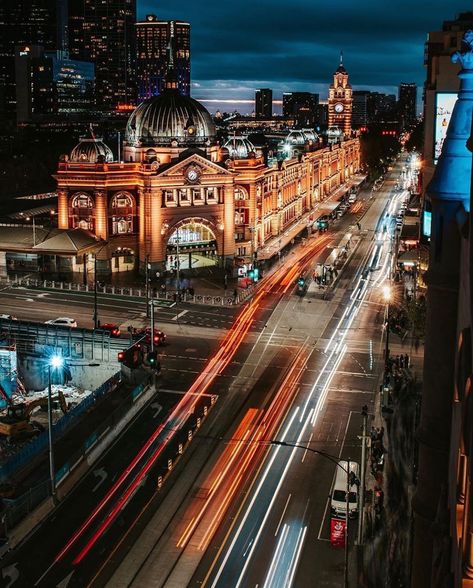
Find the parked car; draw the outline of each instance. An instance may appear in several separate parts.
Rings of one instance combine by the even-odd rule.
[[[108,331],[110,332],[110,336],[113,337],[117,338],[121,336],[121,332],[119,326],[119,325],[112,323],[101,323],[99,329],[103,330]]]
[[[138,330],[133,333],[134,340],[144,339],[144,341],[147,345],[151,343],[150,337],[151,331],[150,327],[146,327]],[[157,345],[164,345],[166,341],[166,334],[160,330],[155,328],[154,331],[154,343]]]
[[[0,319],[7,320],[19,320],[15,316],[7,314],[0,314]]]
[[[72,328],[76,328],[77,327],[77,323],[75,319],[68,317],[58,317],[58,318],[45,321],[45,324],[47,324]]]

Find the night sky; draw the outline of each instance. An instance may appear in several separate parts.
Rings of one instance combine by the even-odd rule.
[[[427,31],[441,30],[442,22],[472,8],[471,0],[398,0],[394,2],[367,0],[357,2],[351,0],[221,0],[138,0],[138,17],[142,18],[148,13],[155,13],[161,19],[179,19],[191,22],[193,96],[198,99],[252,99],[256,87],[272,87],[276,98],[281,96],[283,91],[319,91],[321,99],[326,99],[328,83],[338,64],[340,50],[344,50],[344,62],[354,89],[366,89],[397,93],[397,86],[401,81],[414,82],[421,86],[424,80],[423,53]]]

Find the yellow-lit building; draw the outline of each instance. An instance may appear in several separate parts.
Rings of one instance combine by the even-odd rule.
[[[176,267],[178,254],[180,268],[197,270],[208,265],[225,265],[228,271],[235,266],[235,259],[248,260],[262,257],[268,243],[275,239],[284,247],[284,235],[322,200],[358,172],[360,165],[360,149],[357,137],[322,149],[313,133],[301,132],[296,146],[292,142],[289,157],[270,165],[245,137],[232,137],[224,146],[218,143],[212,117],[197,100],[178,94],[175,83],[171,79],[162,95],[147,100],[137,107],[128,120],[121,162],[113,161],[112,151],[98,138],[83,139],[59,164],[56,176],[57,182],[59,228],[82,228],[90,231],[103,241],[97,253],[99,271],[124,271],[139,267],[142,271],[147,259],[153,272]],[[72,261],[72,270],[82,271],[83,260]],[[300,223],[300,231],[308,226]]]

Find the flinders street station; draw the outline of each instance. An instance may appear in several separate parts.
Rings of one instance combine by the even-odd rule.
[[[239,264],[269,260],[299,234],[310,232],[322,202],[343,186],[350,187],[360,168],[360,147],[358,138],[351,135],[351,89],[345,69],[341,64],[335,73],[329,96],[329,114],[339,131],[336,140],[323,142],[311,129],[290,130],[280,143],[281,152],[258,149],[243,135],[230,134],[226,140],[219,140],[211,114],[198,101],[180,94],[172,75],[168,76],[164,92],[140,104],[129,117],[118,161],[114,159],[111,148],[95,135],[82,139],[70,154],[61,157],[56,174],[58,201],[58,227],[74,238],[81,234],[84,241],[93,240],[79,255],[61,258],[61,271],[81,271],[96,256],[98,272],[104,273],[150,269],[155,272],[177,268],[198,272],[209,265],[223,267],[231,274]]]

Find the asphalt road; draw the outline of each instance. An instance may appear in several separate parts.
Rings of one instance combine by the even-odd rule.
[[[80,562],[73,563],[79,551],[95,532],[95,528],[88,529],[73,550],[56,562],[57,554],[113,484],[116,479],[154,431],[161,416],[169,413],[197,375],[207,370],[206,358],[216,351],[220,330],[230,327],[233,310],[217,308],[191,308],[188,304],[180,321],[174,321],[175,310],[159,310],[160,318],[176,329],[176,344],[165,349],[164,390],[117,442],[113,448],[45,523],[15,552],[5,562],[0,574],[9,586],[73,586],[102,585],[140,536],[153,514],[174,491],[176,482],[181,478],[195,479],[206,464],[192,465],[193,452],[205,443],[193,442],[160,493],[156,493],[157,477],[163,464],[151,469],[120,510],[112,525]],[[278,432],[279,420],[293,403],[293,397],[284,396],[284,387],[276,387],[291,375],[298,347],[304,349],[311,360],[304,369],[304,377],[296,384],[301,390],[310,385],[322,357],[310,335],[301,331],[307,317],[307,304],[291,294],[292,286],[282,297],[280,290],[268,293],[251,324],[252,331],[239,346],[232,360],[214,380],[208,392],[222,397],[206,422],[210,428],[209,443],[212,454],[219,445],[221,437],[233,429],[236,415],[250,408],[263,411],[274,396],[281,397],[280,412],[274,411],[274,433]],[[46,320],[60,315],[69,316],[72,305],[80,326],[91,326],[91,297],[67,293],[59,295],[35,291],[6,288],[0,292],[0,303],[4,312],[29,320]],[[102,322],[117,322],[143,317],[144,307],[138,303],[128,304],[116,300],[98,299]],[[275,308],[279,327],[286,319],[289,323],[286,330],[269,332],[265,327]],[[353,219],[346,215],[345,222],[338,222],[338,230],[343,232]],[[211,321],[205,323],[205,329],[196,328],[188,323],[194,320]],[[258,345],[268,353],[265,362],[261,361]],[[100,515],[100,520],[106,520],[110,512],[111,504]],[[210,341],[199,342],[203,331]],[[237,379],[237,393],[229,393]],[[286,262],[288,270],[294,264],[290,257]],[[216,338],[209,335],[209,329],[215,329]],[[344,426],[338,426],[339,436]],[[105,479],[97,470],[106,473]],[[288,315],[280,311],[288,308]],[[112,580],[110,585],[120,585]],[[338,301],[334,309],[341,307]]]
[[[216,447],[216,455],[190,488],[188,502],[164,504],[165,508],[172,506],[174,517],[170,524],[163,524],[155,517],[111,580],[109,586],[142,586],[150,584],[169,587],[192,586],[340,586],[343,576],[343,554],[329,548],[329,495],[337,465],[308,451],[283,447],[268,447],[270,439],[264,435],[258,442],[267,448],[266,460],[261,457],[255,470],[252,454],[248,457],[245,482],[239,485],[224,515],[218,513],[224,506],[206,506],[204,515],[200,510],[222,466],[225,448]],[[287,415],[274,438],[324,451],[341,458],[360,460],[360,408],[366,402],[372,409],[381,363],[380,333],[382,320],[378,296],[380,277],[386,273],[389,246],[386,236],[393,227],[391,220],[386,218],[387,231],[376,231],[379,219],[385,219],[384,208],[391,195],[383,189],[362,223],[366,238],[357,251],[343,279],[346,287],[339,299],[322,306],[309,297],[302,300],[290,295],[281,298],[267,324],[271,332],[262,332],[258,340],[262,346],[253,348],[243,369],[243,378],[257,369],[256,355],[261,368],[259,377],[251,379],[252,394],[235,415],[230,433],[221,438],[223,444],[235,443],[234,432],[240,432],[238,423],[245,424],[244,433],[251,433],[255,416],[247,426],[246,421],[250,407],[268,411],[258,392],[269,389],[273,398],[284,395],[285,385],[277,386],[290,365],[296,349],[304,350],[308,358],[306,366],[300,372],[290,406],[280,416]],[[226,466],[220,474],[235,481],[230,488],[240,483],[241,469],[227,470]],[[206,538],[216,519],[219,523],[210,544]],[[221,431],[212,431],[209,436],[217,440]],[[285,365],[282,372],[275,369],[282,361]],[[363,270],[369,268],[368,276],[363,279]],[[217,505],[223,504],[223,499],[216,496]],[[330,349],[339,349],[330,357]],[[193,527],[200,516],[200,526]],[[394,183],[387,181],[390,190]]]

